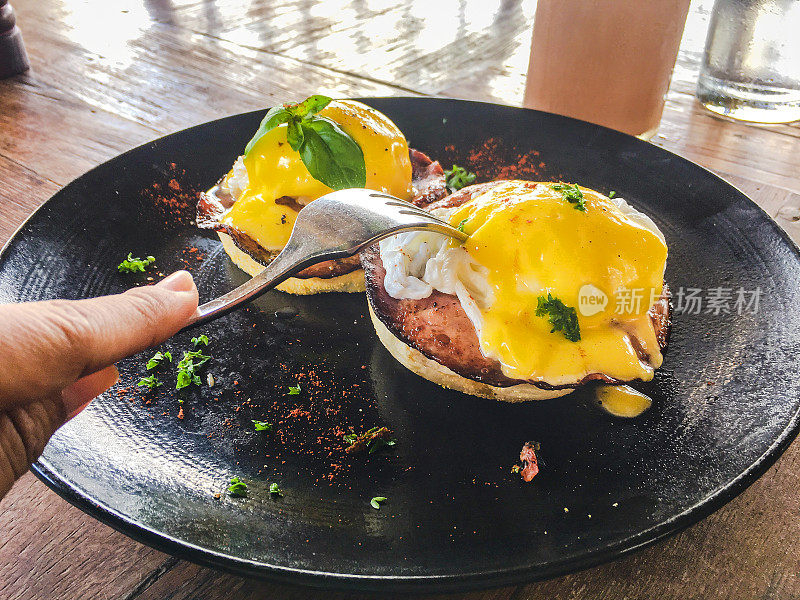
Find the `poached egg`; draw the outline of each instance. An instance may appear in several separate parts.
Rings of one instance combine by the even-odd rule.
[[[283,124],[272,129],[258,140],[246,157],[239,157],[220,185],[229,191],[235,202],[223,219],[224,224],[237,228],[267,250],[279,252],[288,241],[297,213],[290,206],[301,206],[334,190],[311,176],[297,151],[292,150],[287,141],[287,125]],[[410,161],[408,144],[403,134],[391,120],[380,112],[356,101],[348,100],[333,100],[317,116],[332,120],[359,145],[363,153],[366,167],[366,188],[381,191],[407,200],[412,194],[412,166]]]
[[[410,232],[380,241],[380,256],[386,270],[384,285],[389,295],[399,299],[426,299],[435,290],[457,296],[475,329],[483,356],[498,360],[506,377],[558,386],[574,384],[591,373],[602,373],[619,381],[650,380],[663,359],[649,311],[662,294],[667,252],[665,238],[651,219],[618,198],[613,199],[581,186],[582,207],[566,198],[561,184],[509,180],[474,195],[458,207],[432,209],[433,213],[470,235],[463,245],[437,233]],[[546,315],[536,313],[540,298],[550,295],[575,311],[581,338],[573,342],[552,326]],[[589,307],[586,301],[589,294],[594,299]]]

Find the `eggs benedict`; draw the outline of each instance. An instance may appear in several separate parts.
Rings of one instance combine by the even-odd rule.
[[[288,241],[298,212],[304,205],[336,189],[363,187],[384,192],[423,205],[441,198],[446,192],[442,167],[419,151],[410,150],[404,135],[388,117],[360,102],[349,100],[332,100],[324,96],[313,96],[300,103],[270,109],[255,135],[227,173],[216,186],[203,195],[198,205],[198,227],[216,230],[226,252],[234,263],[252,277],[261,271],[283,248]],[[331,291],[351,292],[364,291],[364,281],[358,257],[323,262],[310,267],[279,285],[277,290],[297,294],[308,294]]]
[[[443,386],[479,396],[510,401],[551,398],[566,394],[592,379],[610,383],[650,379],[661,364],[669,326],[669,300],[663,278],[668,250],[663,235],[649,218],[623,201],[574,184],[519,181],[497,181],[465,188],[428,206],[429,211],[470,235],[464,244],[432,232],[408,232],[381,241],[362,254],[371,317],[380,340],[398,361],[417,374]]]

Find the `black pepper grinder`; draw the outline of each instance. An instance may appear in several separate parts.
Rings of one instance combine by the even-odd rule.
[[[28,70],[30,66],[20,30],[17,26],[13,9],[7,0],[0,0],[0,80]]]

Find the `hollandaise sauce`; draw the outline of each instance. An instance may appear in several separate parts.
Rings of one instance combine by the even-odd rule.
[[[653,223],[632,217],[609,198],[593,190],[560,184],[508,181],[470,199],[451,214],[450,224],[461,227],[469,236],[463,247],[473,259],[488,269],[488,281],[495,297],[491,305],[481,309],[480,345],[484,355],[498,360],[504,373],[513,378],[540,381],[556,385],[577,382],[589,373],[603,373],[619,380],[651,380],[655,369],[661,365],[662,356],[648,311],[661,294],[668,247]],[[542,315],[539,298],[550,298],[562,314]],[[578,323],[572,332],[558,326],[569,316]],[[594,297],[590,307],[582,302],[588,289]]]
[[[302,161],[298,152],[291,149],[287,141],[287,125],[283,124],[271,130],[258,140],[244,160],[247,177],[241,193],[224,219],[224,223],[235,227],[269,250],[281,250],[288,241],[297,213],[290,203],[279,201],[286,196],[303,205],[332,191],[329,187],[312,177]],[[366,187],[406,199],[412,195],[411,176],[412,169],[407,141],[395,124],[383,114],[359,102],[343,100],[332,102],[318,114],[334,122],[358,144],[363,152],[366,169]],[[234,177],[234,170],[227,177]]]
[[[595,393],[598,403],[602,409],[611,415],[618,417],[633,418],[642,414],[650,408],[652,404],[651,398],[629,386],[625,385],[604,385],[597,388]]]

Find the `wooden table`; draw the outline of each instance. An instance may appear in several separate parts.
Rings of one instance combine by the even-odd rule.
[[[16,0],[17,12],[33,71],[0,83],[0,244],[42,201],[82,172],[135,145],[204,121],[321,92],[336,96],[397,95],[445,95],[520,105],[536,0],[118,0]],[[767,474],[726,507],[681,534],[617,562],[547,582],[455,596],[459,598],[738,599],[800,598],[800,443],[796,442]],[[138,599],[309,598],[322,596],[318,592],[239,578],[180,561],[132,541],[74,509],[28,473],[0,504],[0,599],[92,598]],[[711,1],[693,2],[662,125],[653,142],[707,167],[733,182],[778,220],[797,242],[800,238],[800,131],[797,126],[757,127],[718,119],[699,106],[692,94]]]

